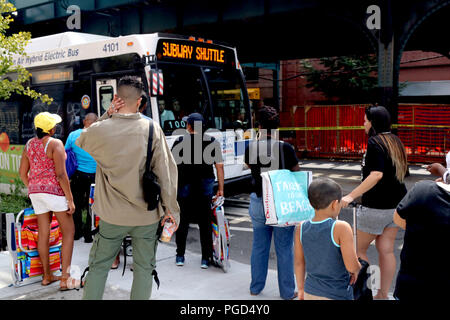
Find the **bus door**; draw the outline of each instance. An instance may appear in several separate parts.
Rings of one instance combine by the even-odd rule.
[[[159,117],[159,123],[165,134],[170,148],[180,134],[186,128],[186,124],[183,120],[183,118],[193,112],[197,112],[202,114],[207,124],[207,127],[212,127],[212,120],[210,107],[207,90],[206,90],[201,70],[198,66],[194,66],[177,64],[171,64],[159,63],[158,68],[163,71],[164,87],[163,95],[158,94],[154,100],[157,104],[158,111],[157,115],[153,114],[153,119]]]
[[[246,147],[250,142],[248,137],[244,133],[252,127],[249,103],[244,81],[240,70],[229,68],[211,68],[203,68],[207,82],[212,103],[212,111],[214,119],[213,124],[215,128],[221,131],[222,135],[214,136],[221,142],[224,161],[225,173],[225,179],[238,179],[249,175],[250,172],[244,164],[244,153]]]
[[[103,113],[107,111],[114,97],[117,92],[117,83],[116,79],[100,79],[96,81],[97,106],[98,117],[100,117]]]

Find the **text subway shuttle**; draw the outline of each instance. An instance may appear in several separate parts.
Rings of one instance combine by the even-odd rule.
[[[188,59],[192,59],[194,58],[199,61],[211,61],[223,63],[225,62],[224,58],[225,50],[212,48],[200,47],[195,48],[195,55],[193,56],[194,51],[194,47],[190,45],[173,43],[163,42],[163,56],[175,58]]]

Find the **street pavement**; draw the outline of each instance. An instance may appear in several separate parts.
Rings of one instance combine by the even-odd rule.
[[[185,257],[186,261],[183,267],[175,266],[175,251],[176,247],[172,238],[172,243],[162,243],[158,244],[156,269],[160,280],[159,290],[153,281],[152,299],[160,300],[267,300],[280,299],[277,284],[277,276],[275,271],[269,271],[266,288],[258,297],[249,295],[250,266],[236,261],[231,261],[231,268],[226,274],[219,268],[211,266],[206,270],[200,268],[201,255],[187,250]],[[11,285],[9,253],[5,252],[0,252],[0,300],[79,300],[82,296],[83,289],[78,291],[74,290],[63,292],[58,291],[59,281],[46,287],[41,286],[39,282],[16,288]],[[110,271],[108,277],[104,295],[104,300],[124,300],[129,299],[131,289],[133,273],[130,269],[132,265],[132,258],[128,256],[125,274],[122,277],[123,265],[123,256],[121,256],[121,263],[118,269]],[[91,245],[79,240],[75,242],[72,264],[82,271],[87,265],[89,252]]]
[[[240,206],[229,205],[224,208],[229,221],[232,235],[231,242],[231,267],[227,273],[220,269],[213,266],[205,270],[200,268],[201,255],[197,228],[193,224],[189,232],[185,264],[182,268],[175,265],[175,252],[176,246],[173,239],[168,243],[162,243],[158,244],[156,269],[161,283],[159,290],[154,282],[151,299],[162,300],[280,300],[277,282],[276,257],[272,247],[271,252],[268,275],[265,289],[257,296],[249,295],[250,272],[250,257],[252,237],[251,224],[245,204],[248,200],[248,194],[242,194],[232,198],[239,200]],[[8,252],[0,252],[0,300],[81,300],[83,289],[63,292],[58,291],[59,282],[44,287],[39,282],[20,287],[13,287],[10,272],[10,258]],[[301,170],[312,170],[315,177],[326,176],[336,180],[342,187],[345,194],[352,190],[360,182],[360,162],[352,162],[313,160],[301,162]],[[118,269],[110,271],[106,285],[104,296],[104,300],[124,300],[129,299],[133,273],[130,269],[132,265],[132,257],[128,257],[125,273],[122,277],[123,257],[121,255],[121,263]],[[92,244],[85,244],[82,239],[75,242],[72,263],[74,267],[72,271],[73,276],[78,277],[87,265],[88,255]],[[408,189],[416,182],[422,179],[434,179],[427,171],[419,166],[410,166],[410,174],[406,181]],[[403,242],[403,231],[399,231],[395,245],[395,252],[397,259],[397,271],[399,266],[399,255]],[[374,246],[370,246],[368,254],[371,264],[377,264],[378,260]],[[350,210],[346,209],[341,212],[340,219],[345,220],[351,223],[352,219]]]

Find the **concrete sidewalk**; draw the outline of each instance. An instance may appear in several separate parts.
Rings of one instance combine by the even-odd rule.
[[[231,261],[231,268],[226,274],[219,268],[212,266],[205,270],[200,268],[201,255],[186,251],[185,257],[186,261],[183,267],[175,266],[175,242],[169,243],[159,243],[157,254],[157,270],[160,281],[160,288],[158,289],[154,281],[151,299],[160,300],[277,300],[281,299],[279,295],[276,270],[269,270],[265,289],[257,296],[249,295],[250,273],[250,266],[239,262]],[[63,292],[58,291],[59,281],[44,288],[39,282],[16,288],[11,286],[12,282],[10,271],[10,257],[8,252],[0,252],[0,300],[79,300],[82,296],[82,289],[78,291],[74,290]],[[118,270],[110,270],[104,294],[104,300],[125,300],[129,299],[131,289],[133,273],[130,269],[132,265],[132,257],[127,258],[126,272],[122,278],[123,264],[123,258],[121,254],[121,263]],[[87,265],[91,244],[86,244],[81,240],[75,241],[72,264],[79,267],[82,272]]]

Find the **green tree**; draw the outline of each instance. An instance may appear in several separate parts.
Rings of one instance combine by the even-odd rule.
[[[13,64],[13,55],[26,56],[25,48],[31,38],[31,34],[28,32],[21,32],[8,35],[7,31],[8,31],[10,23],[14,21],[11,15],[12,13],[16,12],[16,8],[5,0],[0,0],[0,99],[5,100],[10,98],[13,93],[28,96],[34,99],[41,99],[42,102],[49,104],[54,100],[47,95],[44,95],[33,90],[26,84],[31,75],[23,66]],[[13,74],[15,75],[6,77],[7,73],[9,75]]]
[[[303,61],[303,66],[307,81],[306,87],[312,88],[312,91],[321,92],[329,99],[339,103],[373,103],[376,97],[377,79],[377,60],[376,55],[355,55],[349,56],[320,58],[317,64],[308,59]]]

